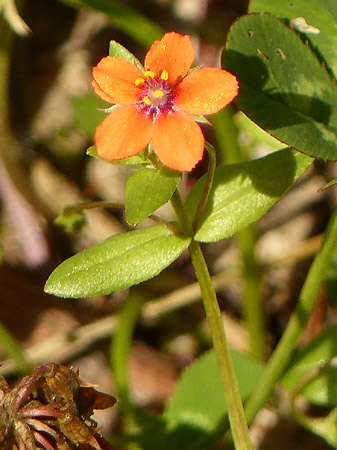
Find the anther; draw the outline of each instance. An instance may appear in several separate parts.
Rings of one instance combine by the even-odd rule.
[[[144,72],[144,74],[146,77],[155,78],[155,73],[152,71],[147,70],[147,71]]]
[[[149,97],[148,96],[144,96],[146,97],[143,97],[142,101],[147,105],[149,106],[151,105],[151,101]]]
[[[165,81],[169,80],[168,79],[168,74],[167,70],[163,70],[160,76],[161,79]]]
[[[137,80],[136,78],[135,85],[138,86],[146,81],[142,78],[138,78]]]

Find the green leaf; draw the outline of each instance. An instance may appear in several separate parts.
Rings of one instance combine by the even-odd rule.
[[[203,213],[201,224],[194,238],[203,242],[214,242],[228,237],[257,220],[267,212],[275,202],[281,198],[298,177],[304,173],[312,162],[311,158],[290,149],[285,148],[259,159],[243,163],[221,166],[216,169],[213,185]],[[185,205],[189,218],[193,218],[203,189],[204,177],[196,183],[186,201]]]
[[[125,191],[126,203],[126,218],[129,224],[136,225],[151,215],[156,210],[170,199],[174,192],[181,178],[180,174],[166,168],[162,168],[159,170],[146,168],[136,172],[128,178]]]
[[[320,187],[320,191],[322,191],[331,187],[337,184],[337,178],[335,178],[329,182],[321,188]]]
[[[78,298],[99,295],[106,295],[118,290],[124,289],[154,277],[173,262],[188,246],[190,242],[189,238],[175,235],[167,229],[161,226],[156,226],[112,236],[104,241],[87,249],[65,261],[52,272],[45,285],[45,292],[61,297]]]
[[[111,164],[118,165],[141,165],[148,164],[149,162],[144,151],[132,157],[123,159],[121,160],[117,160],[111,161],[101,157],[97,154],[96,148],[93,144],[93,146],[89,147],[86,152],[87,155]]]
[[[73,114],[74,120],[77,126],[82,130],[83,130],[89,139],[93,139],[95,132],[96,128],[104,119],[107,115],[100,109],[106,107],[106,103],[103,101],[96,95],[92,93],[80,97],[76,97],[72,99]]]
[[[290,2],[285,2],[277,0],[253,0],[250,5],[249,12],[253,12],[266,11],[289,21],[292,27],[305,36],[310,43],[312,48],[317,52],[318,57],[324,60],[327,67],[337,79],[337,4],[336,0],[293,0]],[[305,21],[299,20],[302,17]]]
[[[267,13],[244,16],[233,25],[229,34],[226,51],[223,55],[223,67],[237,75],[240,85],[240,91],[237,100],[238,105],[250,118],[275,137],[290,146],[312,156],[332,160],[337,160],[337,87],[326,71],[312,53],[309,47],[305,45],[295,31],[286,26],[277,18]]]
[[[312,379],[301,392],[304,395],[312,402],[325,406],[333,405],[337,407],[337,366],[327,364],[325,368],[318,372],[315,377],[317,368],[323,367],[323,363],[327,363],[337,356],[337,325],[327,328],[296,355],[282,379],[282,383],[289,389],[294,389],[297,384],[302,380],[309,377],[312,373]]]
[[[111,40],[109,46],[109,55],[113,57],[119,57],[123,58],[127,60],[138,67],[139,69],[143,71],[144,69],[143,65],[140,62],[132,53],[119,43],[113,40]]]
[[[122,31],[133,39],[146,46],[150,46],[155,39],[160,39],[164,32],[159,25],[123,1],[117,0],[59,0],[61,2],[78,8],[87,6],[106,15],[114,26],[118,29]]]
[[[166,431],[170,433],[168,440],[169,445],[163,448],[176,449],[188,449],[204,435],[215,431],[220,423],[227,415],[227,405],[215,352],[213,350],[208,352],[186,369],[179,380],[174,393],[165,410],[164,417],[167,423]],[[232,356],[241,396],[243,400],[252,392],[264,370],[262,363],[240,352],[233,351]]]

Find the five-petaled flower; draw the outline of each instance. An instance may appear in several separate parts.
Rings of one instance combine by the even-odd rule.
[[[113,110],[97,128],[95,136],[96,149],[99,156],[109,160],[118,160],[133,156],[142,151],[151,143],[154,151],[162,163],[172,169],[180,171],[190,171],[202,157],[204,149],[204,135],[192,116],[214,114],[231,102],[238,92],[238,82],[233,74],[218,68],[200,68],[189,72],[194,58],[194,49],[189,36],[171,32],[164,35],[162,39],[155,41],[146,55],[144,71],[131,62],[123,58],[108,56],[103,58],[93,69],[93,86],[95,91],[102,99],[119,106]]]

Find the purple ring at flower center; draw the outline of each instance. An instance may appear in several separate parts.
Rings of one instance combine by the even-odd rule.
[[[151,115],[153,120],[157,117],[169,112],[173,109],[174,103],[174,94],[171,89],[167,81],[157,77],[148,76],[142,84],[139,97],[139,101],[138,106],[139,110],[147,115]]]

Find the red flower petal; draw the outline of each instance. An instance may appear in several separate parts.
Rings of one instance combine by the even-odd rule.
[[[175,96],[175,104],[181,110],[190,114],[201,115],[215,113],[224,107],[234,99],[238,93],[238,83],[236,77],[232,74],[224,70],[216,68],[203,68],[194,71],[187,76],[174,90]]]
[[[95,135],[95,143],[97,152],[100,157],[110,160],[118,160],[133,156],[143,150],[150,142],[152,129],[152,121],[146,116],[139,112],[136,106],[124,106],[111,112],[97,128]]]
[[[180,81],[186,74],[190,68],[194,58],[194,49],[190,37],[187,35],[184,36],[174,32],[170,32],[165,34],[161,40],[156,40],[152,45],[145,58],[145,69],[152,71],[159,77],[164,69],[168,74],[168,81],[170,85],[173,85]]]
[[[199,126],[191,117],[184,113],[180,112],[172,112],[157,119],[154,123],[152,141],[154,149],[159,158],[163,164],[172,169],[180,171],[190,171],[201,160],[204,150],[204,137]]]
[[[140,88],[135,85],[136,80],[144,76],[140,69],[128,61],[123,58],[106,56],[93,69],[93,86],[96,93],[105,100],[117,104],[131,104],[137,101],[140,93]]]

